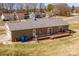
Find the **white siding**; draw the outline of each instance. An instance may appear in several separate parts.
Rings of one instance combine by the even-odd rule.
[[[8,26],[7,25],[6,23],[5,25],[6,29],[6,33],[8,40],[11,40],[11,31],[10,31]]]

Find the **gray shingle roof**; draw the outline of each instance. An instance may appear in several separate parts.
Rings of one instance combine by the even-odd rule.
[[[7,23],[8,26],[11,31],[20,30],[28,29],[37,28],[49,27],[58,26],[64,25],[68,25],[69,24],[65,21],[58,19],[49,19],[43,18],[41,19],[37,19],[36,21],[34,20],[26,20],[25,22],[15,23]]]

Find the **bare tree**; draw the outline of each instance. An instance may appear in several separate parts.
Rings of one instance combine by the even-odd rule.
[[[8,10],[5,9],[5,3],[0,3],[0,15]]]
[[[11,13],[13,11],[15,3],[7,3],[7,6]]]
[[[37,8],[37,3],[26,3],[25,6],[26,10],[29,10],[27,11],[32,10],[30,11],[35,12]]]
[[[44,12],[45,6],[45,4],[43,3],[39,3],[39,10],[40,12]]]
[[[71,10],[71,9],[67,4],[63,3],[64,4],[60,3],[62,4],[58,4],[54,6],[54,12],[53,10],[54,14],[62,16],[70,16]]]
[[[37,3],[33,3],[32,6],[33,11],[36,12],[37,8]]]
[[[0,9],[3,9],[4,7],[4,3],[0,3]]]

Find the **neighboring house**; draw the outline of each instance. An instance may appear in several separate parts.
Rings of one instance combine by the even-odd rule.
[[[22,39],[27,37],[31,37],[27,40],[33,39],[38,40],[39,39],[50,38],[50,36],[53,36],[59,34],[57,35],[66,36],[64,35],[60,35],[64,33],[64,34],[67,33],[68,33],[68,34],[65,34],[68,35],[69,35],[69,31],[69,27],[68,23],[65,22],[65,21],[57,19],[37,19],[36,21],[34,20],[27,20],[26,22],[14,23],[8,23],[5,25],[7,29],[6,30],[7,34],[10,39],[12,39],[13,42],[15,42],[19,41],[20,37]]]
[[[31,19],[35,19],[35,14],[33,12],[29,14],[29,16]]]
[[[46,17],[46,14],[45,13],[37,12],[33,13],[35,12],[30,12],[29,15],[31,19],[40,18]]]
[[[15,18],[14,13],[5,13],[3,14],[5,18],[6,19],[11,20],[15,20],[14,16]],[[17,19],[17,20],[21,20],[24,19],[24,13],[17,13],[17,17],[16,15]]]
[[[33,13],[29,12],[31,13],[29,15],[25,13],[5,13],[3,14],[6,20],[8,19],[9,20],[19,20],[28,19],[29,17],[32,18],[37,17],[35,18],[40,18],[45,17],[45,14],[43,13],[37,12]]]

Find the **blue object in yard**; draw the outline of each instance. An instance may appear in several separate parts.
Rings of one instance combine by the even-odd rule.
[[[32,38],[31,37],[26,35],[22,35],[19,37],[19,41],[24,42],[28,41]]]

